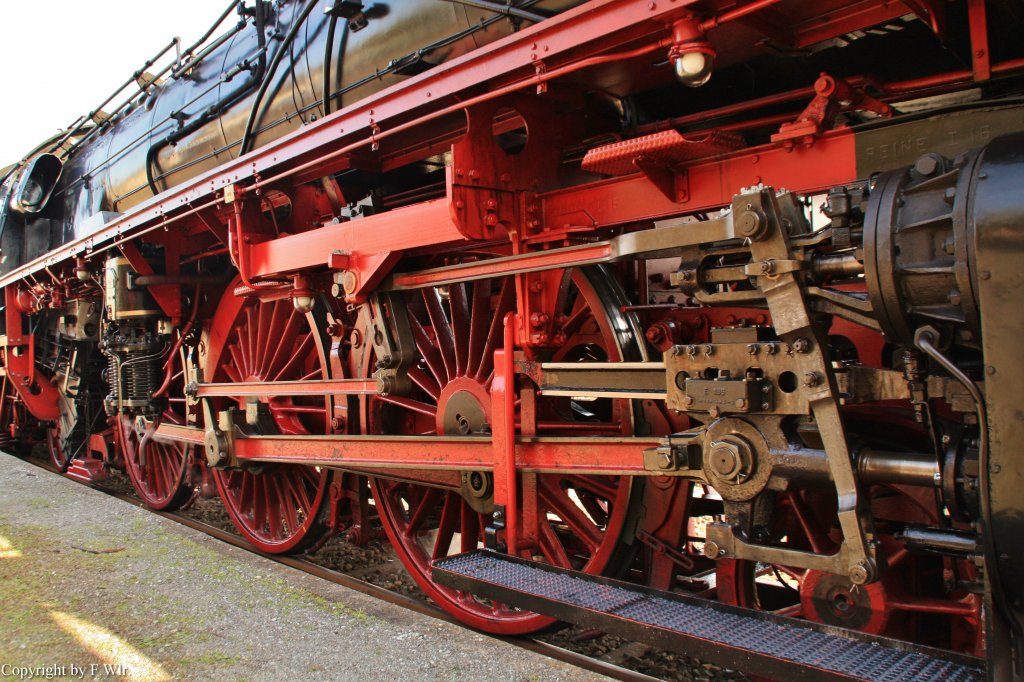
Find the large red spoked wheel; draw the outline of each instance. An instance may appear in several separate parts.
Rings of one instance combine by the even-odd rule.
[[[487,432],[490,422],[489,386],[493,373],[493,351],[502,345],[502,319],[516,307],[512,280],[482,281],[414,292],[406,298],[419,363],[409,373],[415,389],[407,396],[374,396],[364,401],[361,415],[367,433],[456,435]],[[524,634],[552,624],[552,619],[485,600],[433,583],[430,561],[481,547],[490,516],[477,512],[457,490],[378,478],[371,480],[377,510],[386,531],[404,565],[422,589],[446,611],[475,628],[501,634]],[[613,558],[629,508],[631,480],[617,477],[543,474],[536,476],[534,498],[538,513],[538,547],[531,558],[593,574],[605,572]],[[614,361],[634,358],[635,329],[620,311],[621,300],[610,290],[612,278],[598,269],[572,271],[561,278],[556,314],[563,315],[564,344],[546,358],[555,361]],[[633,407],[628,400],[577,401],[569,398],[540,398],[535,409],[538,434],[619,435],[633,432]],[[365,376],[373,371],[373,358],[367,353],[360,369]]]
[[[900,486],[875,486],[870,490],[872,510],[887,569],[880,582],[856,587],[845,576],[752,561],[720,560],[717,567],[717,586],[719,599],[738,605],[866,632],[978,655],[984,654],[980,595],[969,593],[957,585],[958,581],[971,582],[978,578],[971,563],[946,557],[910,554],[892,534],[905,523],[934,525],[938,520],[932,491]],[[782,493],[776,508],[773,536],[785,539],[787,546],[827,554],[838,550],[839,535],[828,515],[820,511],[835,506],[835,499],[802,491]]]
[[[230,286],[211,325],[209,354],[206,361],[207,373],[216,382],[268,382],[327,378],[323,312],[318,308],[307,314],[298,313],[289,299],[265,300],[235,297]],[[325,469],[289,464],[269,463],[240,469],[213,469],[213,475],[221,498],[233,522],[246,539],[263,552],[275,554],[303,552],[319,546],[330,534],[328,489],[331,473]],[[330,429],[330,399],[325,397],[289,397],[260,397],[260,408],[270,419],[263,419],[259,428],[266,432],[295,435],[328,433]],[[245,400],[237,399],[236,406],[245,408]]]

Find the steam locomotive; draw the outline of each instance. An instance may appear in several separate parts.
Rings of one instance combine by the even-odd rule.
[[[0,173],[2,446],[16,452],[44,442],[54,466],[85,482],[123,469],[147,506],[168,511],[217,495],[241,534],[265,553],[305,552],[338,533],[359,544],[382,528],[413,578],[436,603],[471,627],[502,634],[526,634],[567,619],[777,678],[1021,680],[1024,567],[1022,324],[1018,302],[1024,259],[1024,8],[1010,0],[507,0],[355,1],[233,0],[206,35],[190,47],[173,40],[92,111]]]

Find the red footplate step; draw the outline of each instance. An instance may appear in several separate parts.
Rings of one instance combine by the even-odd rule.
[[[697,657],[703,660],[780,679],[831,679],[891,682],[914,680],[942,680],[962,682],[984,679],[984,663],[979,659],[879,637],[659,591],[540,564],[485,550],[480,550],[439,560],[433,564],[433,577],[438,583],[587,627]]]
[[[594,148],[587,152],[582,163],[582,168],[587,171],[615,176],[637,173],[636,158],[667,165],[673,165],[730,152],[742,146],[743,139],[728,132],[714,131],[685,136],[674,130],[663,131]]]

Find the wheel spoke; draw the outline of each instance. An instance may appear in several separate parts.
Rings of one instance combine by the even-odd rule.
[[[427,488],[417,504],[415,511],[410,515],[406,531],[406,535],[410,537],[418,533],[436,504],[438,499],[441,494],[440,490],[433,488]],[[412,500],[410,500],[410,510]]]
[[[426,372],[418,367],[413,367],[408,372],[409,378],[435,401],[439,400],[441,390],[436,381]]]
[[[570,567],[571,563],[568,555],[561,541],[550,524],[543,520],[538,525],[542,552],[546,560],[553,565],[561,567]]]
[[[412,399],[399,396],[380,395],[378,398],[381,402],[385,402],[418,413],[423,414],[432,418],[436,417],[437,410],[436,406]]]
[[[483,381],[489,378],[493,369],[493,354],[503,334],[504,315],[515,308],[515,288],[510,278],[505,278],[502,283],[497,306],[489,327],[482,354],[480,364],[475,374],[475,378],[479,381]]]
[[[260,354],[259,361],[254,369],[257,376],[266,376],[266,366],[273,352],[273,345],[270,340],[270,335],[271,321],[276,315],[276,311],[280,308],[279,302],[275,302],[272,306],[262,305],[257,306],[257,342],[260,348]],[[280,348],[279,344],[276,348]]]
[[[585,545],[589,552],[594,552],[601,540],[601,532],[574,502],[560,490],[551,485],[548,481],[542,478],[539,482],[541,498],[549,508],[553,512],[564,522]]]
[[[276,307],[274,316],[268,338],[278,338],[284,340],[291,339],[298,331],[300,317],[291,306],[280,305]],[[275,376],[279,371],[288,358],[288,350],[285,343],[278,343],[270,355],[270,359],[265,367],[261,369],[260,376]]]
[[[473,282],[471,310],[470,315],[467,365],[464,374],[474,376],[479,369],[483,355],[486,341],[486,334],[491,316],[489,307],[491,284],[491,280],[478,280]]]
[[[449,286],[449,305],[451,313],[451,327],[453,331],[456,362],[455,376],[463,376],[467,373],[470,349],[469,343],[470,329],[470,316],[465,286],[461,283]]]
[[[425,330],[417,319],[411,318],[411,325],[415,343],[420,354],[437,383],[440,385],[447,383],[447,374],[444,367],[444,363],[440,353],[430,340]]]
[[[480,529],[482,528],[481,515],[468,508],[468,505],[464,505],[461,520],[460,530],[461,552],[466,552],[476,550],[479,544]]]
[[[816,553],[825,553],[826,549],[827,539],[822,537],[820,526],[815,524],[810,517],[810,512],[798,492],[791,492],[788,497],[794,512],[810,544],[812,550]]]
[[[252,306],[245,309],[246,323],[243,332],[240,336],[248,336],[249,360],[248,367],[252,373],[259,365],[260,357],[260,340],[257,335],[257,328],[254,319],[254,311]]]
[[[312,335],[305,335],[292,357],[287,362],[283,368],[273,376],[270,380],[275,381],[287,380],[293,372],[295,372],[306,358],[309,353],[313,351],[315,347],[314,340]]]
[[[457,528],[459,527],[462,514],[463,500],[458,494],[449,491],[445,495],[435,543],[432,554],[434,560],[447,556]]]
[[[246,359],[244,354],[237,344],[232,344],[228,349],[234,365],[229,365],[224,368],[232,381],[241,382],[249,374],[249,370],[246,364]]]
[[[614,500],[618,492],[618,479],[613,477],[590,476],[578,475],[567,475],[562,478],[568,485],[579,493],[581,491],[589,491],[601,499],[606,500]]]
[[[445,380],[449,381],[456,376],[455,343],[453,334],[448,321],[444,315],[438,292],[434,289],[423,289],[422,295],[428,316],[445,369]]]

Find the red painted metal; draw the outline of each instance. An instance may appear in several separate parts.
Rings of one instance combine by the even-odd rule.
[[[333,450],[345,461],[355,448],[383,463],[386,456],[405,469],[360,469],[379,476],[372,479],[374,495],[383,525],[404,564],[424,591],[456,617],[479,628],[503,634],[526,633],[551,624],[550,619],[499,605],[493,605],[435,584],[430,576],[429,561],[449,554],[456,528],[462,536],[455,551],[475,549],[482,541],[491,516],[479,514],[455,491],[415,483],[424,470],[455,471],[470,475],[493,474],[493,504],[504,507],[503,528],[497,528],[495,539],[512,552],[562,566],[576,566],[589,573],[601,573],[613,559],[630,508],[632,484],[628,477],[595,475],[603,470],[560,470],[556,473],[533,473],[523,459],[532,451],[555,458],[574,452],[580,461],[593,460],[594,448],[600,448],[603,463],[621,455],[642,468],[642,439],[590,438],[537,438],[536,432],[601,432],[598,427],[615,425],[619,434],[628,433],[620,416],[608,414],[609,423],[573,420],[571,411],[557,410],[564,398],[544,398],[516,384],[514,357],[517,327],[515,291],[511,278],[451,284],[442,291],[426,288],[403,295],[411,315],[419,366],[409,372],[416,389],[407,396],[376,395],[363,398],[361,420],[369,434],[420,433],[420,437],[382,435],[332,438]],[[574,291],[562,303],[575,321],[565,333],[564,351],[555,358],[569,361],[598,345],[614,360],[621,357],[615,346],[615,333],[596,293],[579,270],[573,274],[557,273],[565,282],[552,288]],[[468,414],[467,429],[486,418],[491,435],[450,436],[460,430],[458,413]],[[366,374],[375,364],[370,354],[352,372]],[[238,458],[256,439],[235,440]],[[601,330],[600,340],[593,338],[592,322]],[[516,440],[517,421],[523,436]]]
[[[784,149],[772,146],[757,147],[724,158],[701,162],[685,168],[689,188],[688,201],[675,203],[656,191],[645,176],[637,174],[544,193],[540,197],[544,224],[550,226],[579,226],[591,228],[642,222],[673,216],[683,212],[698,212],[722,207],[730,203],[735,189],[763,183],[794,190],[799,193],[815,193],[856,179],[854,135],[848,129],[824,134],[813,146]]]
[[[235,297],[230,286],[213,320],[206,372],[214,381],[267,382],[323,378],[326,374],[326,352],[313,317],[298,313],[289,299],[262,301]],[[324,469],[284,463],[249,469],[213,469],[213,475],[220,497],[237,528],[251,543],[267,553],[288,553],[308,550],[325,541],[335,527],[328,517],[331,473]],[[331,431],[329,400],[324,397],[262,395],[250,406],[264,413],[258,428],[271,428],[282,434],[325,434]],[[234,395],[231,400],[218,407],[225,410],[231,404],[244,410],[251,398]]]
[[[104,250],[119,248],[140,275],[179,273],[182,265],[224,263],[206,257],[225,253],[239,273],[213,312],[216,284],[195,292],[190,320],[205,325],[202,340],[189,322],[171,347],[159,396],[185,404],[174,359],[183,346],[203,359],[197,420],[168,409],[140,435],[128,415],[117,417],[117,442],[132,481],[150,507],[172,507],[192,499],[193,446],[201,446],[219,411],[228,411],[237,427],[228,441],[230,467],[204,468],[204,487],[215,485],[236,525],[260,550],[285,553],[314,547],[350,519],[365,540],[370,516],[365,476],[370,477],[377,514],[403,562],[431,597],[466,623],[510,635],[550,624],[545,618],[439,588],[430,576],[430,560],[493,539],[514,554],[597,573],[610,568],[624,528],[637,543],[639,563],[622,563],[665,590],[709,567],[697,550],[692,515],[715,505],[713,493],[682,480],[644,470],[643,451],[691,424],[655,400],[602,399],[592,402],[538,393],[527,377],[515,375],[515,362],[623,361],[637,354],[652,359],[678,343],[708,343],[712,327],[771,323],[764,309],[694,309],[652,302],[645,262],[617,262],[600,273],[629,291],[598,289],[585,268],[616,256],[608,237],[651,226],[651,221],[720,209],[742,188],[763,183],[807,195],[858,180],[855,134],[836,125],[839,111],[864,110],[888,116],[890,101],[940,92],[1024,67],[1024,59],[990,64],[984,2],[968,0],[973,69],[897,83],[823,76],[816,85],[705,110],[681,107],[687,114],[628,130],[637,137],[609,143],[623,129],[595,120],[623,114],[591,100],[645,94],[632,78],[672,79],[668,61],[694,47],[732,67],[766,48],[751,35],[797,50],[913,12],[941,36],[945,28],[942,0],[856,0],[727,2],[595,0],[406,80],[145,202],[91,236],[68,244],[3,277],[8,337],[3,359],[4,378],[37,418],[56,419],[58,394],[35,365],[36,339],[24,332],[27,319],[75,297],[69,258],[82,254],[83,271]],[[828,594],[833,616],[855,597],[867,599],[861,630],[916,638],[898,613],[946,617],[967,634],[941,643],[959,649],[980,650],[980,601],[973,595],[915,590],[917,568],[973,582],[978,574],[967,562],[925,562],[907,556],[883,527],[884,552],[895,571],[858,595],[836,589],[831,575],[773,567],[780,590],[793,581],[797,595],[781,607],[791,614],[828,621],[820,593]],[[357,307],[384,283],[389,306],[405,304],[414,359],[401,365],[413,389],[378,393],[376,353],[385,345]],[[834,549],[826,511],[835,502],[788,491],[780,494],[776,514],[785,541],[824,554]],[[736,603],[761,606],[756,566],[725,561],[718,566],[719,596]],[[400,185],[369,215],[351,220],[339,180]],[[886,348],[880,334],[837,320],[829,332],[850,339],[863,365],[882,367]],[[505,508],[504,526],[461,494],[467,475],[493,476],[493,503]],[[182,287],[161,283],[149,288],[167,317],[180,328]],[[117,458],[91,453],[75,465],[80,477],[99,477]],[[448,166],[412,188],[402,186],[413,164],[438,165]],[[334,275],[349,309],[324,301]],[[495,140],[525,130],[524,148],[510,151]],[[151,265],[142,239],[164,250],[162,268]],[[921,504],[902,504],[894,521],[911,522]],[[297,313],[298,293],[318,299],[313,312]],[[786,123],[766,146],[742,147]],[[582,171],[613,176],[596,182]]]
[[[814,85],[815,96],[795,121],[784,124],[776,134],[771,137],[773,143],[791,144],[796,139],[808,145],[824,131],[833,128],[837,115],[844,111],[869,111],[884,117],[891,117],[894,112],[890,106],[867,94],[863,88],[854,86],[845,80],[822,73]]]
[[[253,245],[249,251],[252,276],[259,277],[326,265],[334,254],[346,255],[348,268],[363,272],[360,266],[366,261],[371,267],[384,265],[375,255],[429,246],[440,246],[465,240],[452,218],[448,201],[434,200],[353,221],[326,226],[319,229]],[[364,278],[369,278],[374,270],[364,271]]]
[[[984,0],[967,0],[970,34],[971,41],[973,78],[977,81],[986,81],[992,76],[989,47],[987,13]]]
[[[652,162],[665,165],[680,164],[731,152],[744,145],[741,137],[713,131],[697,135],[685,136],[674,130],[669,130],[590,149],[584,158],[581,166],[583,170],[609,175],[624,175],[642,171],[637,162]]]
[[[124,460],[124,467],[136,492],[144,503],[152,509],[169,511],[180,508],[191,501],[195,493],[195,485],[192,479],[193,467],[192,446],[176,442],[158,442],[150,438],[140,447],[146,437],[140,435],[135,431],[133,418],[128,415],[119,415],[114,426],[114,442]],[[162,415],[162,419],[174,423],[181,418],[169,409]]]
[[[180,323],[181,313],[181,294],[179,286],[164,284],[149,286],[149,291],[165,314],[176,324]],[[157,274],[149,261],[142,255],[137,242],[123,242],[119,247],[122,253],[129,261],[137,275],[149,276]],[[172,274],[178,270],[178,260],[171,257],[167,274]]]
[[[220,384],[199,384],[196,388],[196,398],[221,397],[320,396],[325,394],[338,395],[373,394],[377,393],[377,384],[375,379],[329,379],[325,380],[261,382],[231,382]]]
[[[4,349],[4,360],[3,365],[10,383],[33,415],[43,421],[56,421],[60,416],[58,404],[59,396],[52,383],[36,371],[35,362],[35,340],[32,334],[24,334],[23,330],[25,322],[17,302],[18,291],[16,287],[10,286],[4,289],[7,337]]]
[[[515,313],[510,312],[503,317],[503,347],[494,351],[494,375],[491,383],[492,417],[493,421],[492,434],[494,469],[494,504],[505,507],[505,540],[509,553],[516,554],[519,537],[519,514],[515,438],[515,403],[516,393],[513,351],[517,326]]]

